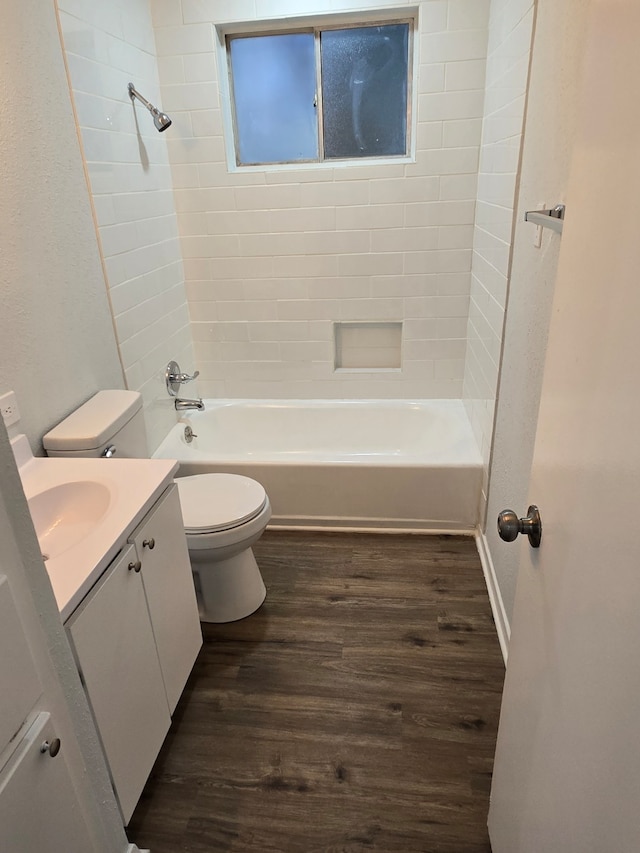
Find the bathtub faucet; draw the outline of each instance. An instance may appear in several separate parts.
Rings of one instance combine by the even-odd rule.
[[[165,381],[168,394],[173,397],[179,397],[181,384],[193,381],[200,375],[198,369],[191,375],[182,372],[177,362],[172,360],[167,365],[165,371]]]
[[[194,374],[190,376],[182,372],[177,362],[172,360],[168,364],[165,371],[165,379],[168,395],[174,398],[175,407],[176,411],[181,411],[193,409],[201,411],[205,408],[204,404],[201,398],[196,400],[190,399],[184,399],[179,397],[180,389],[181,384],[195,380],[200,372],[196,370]]]
[[[202,399],[193,400],[187,399],[175,398],[175,407],[176,411],[182,411],[186,410],[195,409],[202,412],[205,408],[205,406]]]

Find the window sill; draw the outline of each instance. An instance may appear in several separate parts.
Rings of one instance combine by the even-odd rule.
[[[337,169],[342,170],[351,168],[372,167],[389,167],[399,165],[415,164],[416,160],[414,156],[408,156],[389,158],[369,158],[345,160],[328,160],[316,162],[300,162],[254,165],[244,165],[228,164],[228,173],[240,174],[254,172],[271,172],[276,173],[281,172],[323,170]]]
[[[379,374],[383,373],[386,374],[402,374],[402,368],[398,367],[364,367],[358,368],[354,367],[352,368],[334,368],[334,374],[361,374],[365,373],[372,374],[370,373]]]

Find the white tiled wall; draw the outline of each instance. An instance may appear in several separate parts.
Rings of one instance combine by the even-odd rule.
[[[469,305],[471,256],[483,98],[489,0],[421,0],[418,37],[417,152],[416,163],[231,173],[227,170],[215,47],[215,23],[372,8],[365,2],[296,2],[285,0],[151,0],[164,109],[175,120],[167,135],[197,366],[201,371],[200,391],[206,396],[273,397],[461,397]],[[403,321],[403,366],[401,372],[335,373],[333,323],[339,321]],[[158,97],[151,80],[150,97]],[[390,0],[385,8],[402,6]]]
[[[463,396],[484,461],[483,501],[486,502],[486,492],[509,270],[511,236],[519,163],[534,14],[534,0],[492,0],[490,16],[486,90],[478,187],[476,223],[474,231],[467,355],[464,376]]]
[[[148,0],[113,0],[97,3],[92,0],[59,0],[59,13],[66,56],[98,226],[118,342],[129,389],[142,391],[150,449],[154,449],[175,421],[175,413],[162,379],[167,361],[176,358],[187,371],[194,366],[180,248],[165,134],[158,134],[147,112],[138,101],[133,107],[126,88],[130,80],[149,101],[160,104],[160,96],[153,30]]]

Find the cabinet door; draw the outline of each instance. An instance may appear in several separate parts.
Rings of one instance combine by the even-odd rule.
[[[170,711],[173,713],[202,644],[202,637],[194,585],[187,547],[177,487],[173,483],[131,536],[142,564],[142,576]]]
[[[10,853],[35,853],[39,851],[50,853],[88,853],[94,849],[84,818],[78,807],[76,796],[65,760],[64,743],[54,758],[49,752],[40,752],[45,740],[52,744],[56,736],[49,714],[42,711],[30,727],[0,775],[0,850]]]
[[[136,551],[129,545],[66,623],[81,674],[108,762],[115,790],[126,826],[132,814],[170,725],[170,717],[140,572],[136,570]]]

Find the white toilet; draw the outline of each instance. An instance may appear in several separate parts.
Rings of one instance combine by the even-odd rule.
[[[247,477],[231,474],[211,473],[184,477],[177,480],[187,542],[202,621],[220,623],[241,619],[259,609],[266,596],[266,590],[251,548],[263,533],[271,516],[271,507],[264,488],[257,482]],[[43,445],[49,456],[69,456],[92,457],[115,455],[119,458],[143,458],[148,456],[140,393],[131,391],[109,390],[99,392],[44,436]]]

